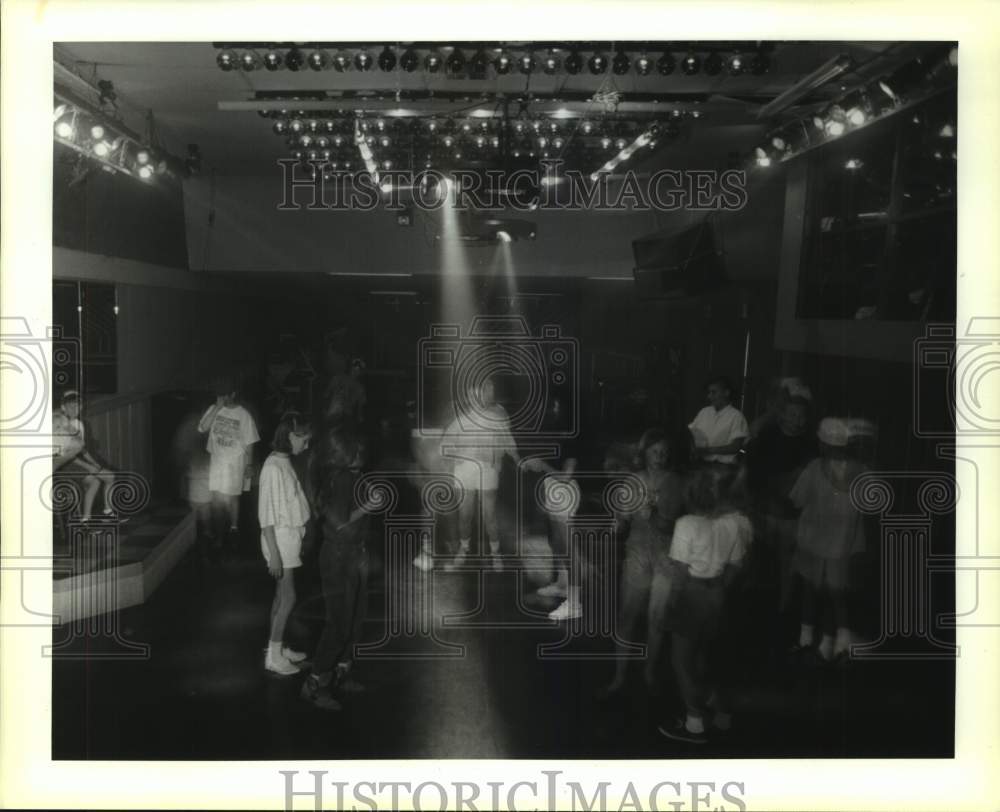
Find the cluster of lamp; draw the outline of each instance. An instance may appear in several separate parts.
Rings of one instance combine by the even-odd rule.
[[[838,138],[892,113],[904,106],[921,100],[942,80],[952,79],[957,65],[957,49],[952,48],[937,62],[929,66],[920,58],[907,63],[890,76],[881,78],[859,89],[854,90],[807,118],[799,118],[770,133],[764,143],[754,148],[751,161],[755,167],[766,168],[797,156],[806,149]],[[845,169],[854,170],[862,168],[862,161],[850,158],[845,165]]]
[[[149,182],[158,175],[165,175],[175,170],[167,156],[161,155],[113,128],[101,118],[70,104],[58,103],[54,110],[54,137],[55,141],[97,161],[108,171],[125,173]]]
[[[402,71],[413,72],[422,65],[425,72],[432,74],[443,72],[450,75],[484,79],[491,68],[499,76],[517,73],[528,75],[539,71],[548,75],[560,74],[577,75],[586,68],[594,76],[606,74],[610,70],[614,75],[623,76],[632,72],[639,76],[670,75],[679,70],[683,75],[692,76],[702,72],[713,77],[725,71],[734,76],[744,74],[761,75],[770,68],[770,59],[765,51],[722,53],[713,50],[702,56],[690,51],[678,57],[668,50],[655,55],[643,51],[636,55],[619,48],[610,58],[605,52],[595,51],[586,60],[579,50],[569,49],[548,48],[538,55],[532,50],[514,54],[504,48],[490,49],[481,48],[468,57],[459,46],[452,46],[447,56],[439,48],[432,48],[421,58],[416,49],[408,46],[398,58],[394,49],[387,45],[375,57],[367,46],[352,52],[342,48],[332,54],[324,48],[244,48],[240,50],[222,45],[216,58],[217,64],[223,71],[286,70],[297,71],[306,69],[367,72],[376,67],[383,72]]]

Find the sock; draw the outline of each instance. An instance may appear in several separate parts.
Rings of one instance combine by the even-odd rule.
[[[833,637],[827,633],[823,637],[819,647],[820,656],[825,660],[831,659],[833,651]]]
[[[814,626],[807,624],[802,624],[800,634],[799,645],[803,647],[807,647],[812,645],[814,636]]]
[[[689,732],[697,734],[705,732],[704,723],[702,717],[693,715],[688,713],[686,718],[685,727]]]
[[[722,731],[728,731],[732,725],[732,716],[729,712],[717,711],[716,712],[713,719],[713,726]]]
[[[268,642],[268,654],[273,658],[282,656],[281,650],[283,645],[281,641],[272,641],[274,640]]]
[[[845,652],[849,652],[851,644],[851,633],[849,629],[841,627],[837,629],[836,638],[833,652],[835,656]]]

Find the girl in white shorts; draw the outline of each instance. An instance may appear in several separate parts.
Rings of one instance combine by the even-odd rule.
[[[293,570],[301,566],[300,552],[310,511],[308,501],[289,458],[307,449],[310,430],[301,415],[291,412],[283,416],[275,432],[272,451],[261,469],[258,509],[262,552],[269,572],[277,581],[275,597],[272,605],[269,643],[265,660],[265,669],[280,674],[298,673],[297,663],[305,658],[305,654],[285,648],[283,641],[286,624],[296,599]]]

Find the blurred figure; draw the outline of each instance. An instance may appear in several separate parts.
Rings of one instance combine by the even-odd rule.
[[[206,411],[198,425],[199,432],[208,435],[207,450],[210,455],[209,486],[215,508],[223,510],[229,520],[228,541],[230,546],[235,548],[239,530],[239,496],[249,488],[252,475],[252,446],[260,440],[256,424],[248,410],[237,401],[237,388],[231,380],[225,379],[216,385],[216,402]]]
[[[749,434],[747,422],[743,414],[732,405],[733,387],[725,377],[717,377],[708,382],[706,389],[706,396],[709,405],[701,409],[689,426],[698,456],[708,462],[733,463],[737,453],[742,447]]]

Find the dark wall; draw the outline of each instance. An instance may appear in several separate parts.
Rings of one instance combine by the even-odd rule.
[[[79,162],[75,152],[56,144],[53,185],[53,245],[109,256],[139,260],[167,267],[188,268],[181,183],[163,178],[148,183],[127,175],[109,173],[92,161]]]

